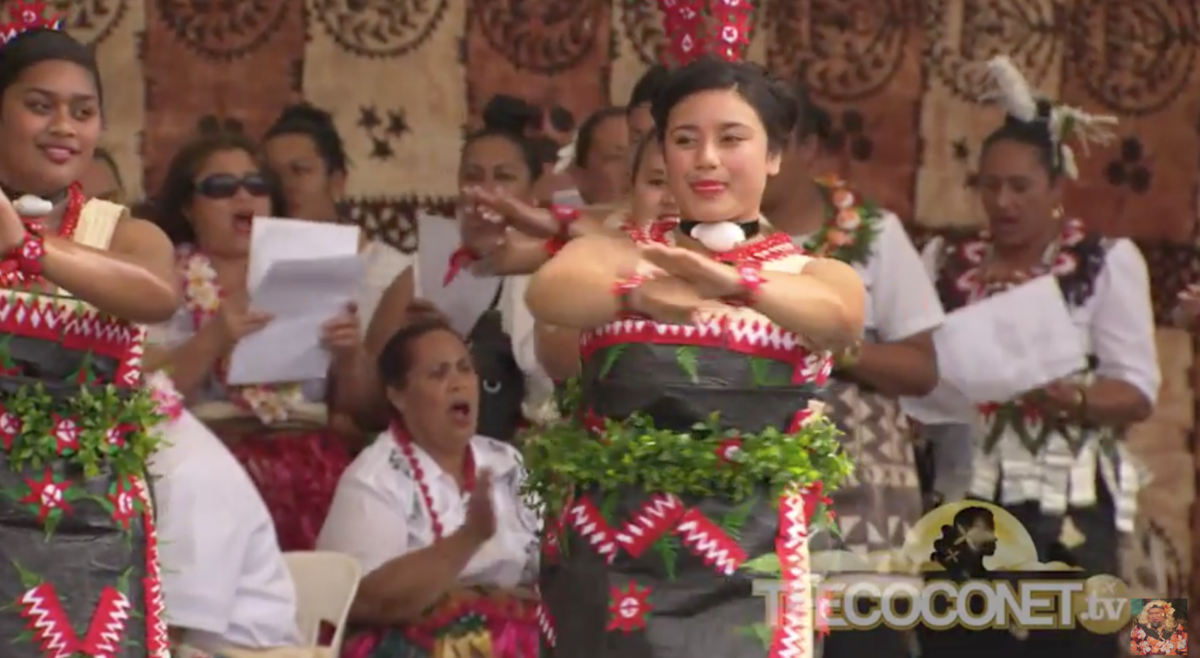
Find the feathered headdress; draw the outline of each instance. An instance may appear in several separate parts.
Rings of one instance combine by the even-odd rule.
[[[1086,156],[1090,144],[1106,145],[1116,137],[1111,128],[1119,122],[1116,117],[1105,115],[1092,115],[1080,109],[1064,105],[1051,105],[1048,115],[1039,112],[1039,100],[1030,84],[1007,56],[996,56],[987,63],[988,77],[997,89],[988,99],[1000,101],[1008,115],[1025,123],[1045,121],[1057,157],[1062,159],[1057,163],[1069,178],[1076,179],[1079,174],[1074,152],[1068,142],[1072,140],[1078,141]]]
[[[0,45],[7,43],[21,34],[34,29],[44,29],[61,30],[66,19],[60,14],[46,16],[46,4],[42,2],[25,2],[17,1],[9,3],[8,10],[8,20],[0,24]]]
[[[670,45],[663,53],[665,60],[663,64],[681,66],[706,53],[715,54],[729,61],[741,60],[750,39],[750,17],[754,7],[749,0],[657,0],[663,16],[664,33]]]

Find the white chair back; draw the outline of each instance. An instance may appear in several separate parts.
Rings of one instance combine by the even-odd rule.
[[[357,561],[349,556],[335,552],[302,551],[284,553],[297,595],[297,621],[302,640],[308,646],[316,646],[322,621],[336,625],[336,632],[330,647],[330,655],[340,656],[348,615],[362,576],[361,569]]]

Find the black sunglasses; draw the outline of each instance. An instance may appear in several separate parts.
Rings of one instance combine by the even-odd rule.
[[[249,174],[242,177],[238,177],[231,174],[215,174],[201,180],[194,184],[194,193],[213,199],[227,199],[236,195],[240,189],[244,189],[250,196],[261,197],[268,196],[271,192],[270,187],[265,177],[260,174]]]

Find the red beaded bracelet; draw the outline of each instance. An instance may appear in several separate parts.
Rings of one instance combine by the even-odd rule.
[[[765,280],[761,272],[761,264],[744,263],[735,266],[738,273],[740,292],[725,299],[728,303],[736,305],[751,305],[757,297],[760,289]]]
[[[21,242],[9,253],[8,258],[16,262],[18,271],[26,275],[35,276],[41,274],[43,268],[41,260],[45,254],[45,250],[43,238],[35,232],[27,232]]]
[[[617,298],[620,311],[625,314],[629,314],[636,313],[632,307],[631,302],[631,295],[648,280],[648,277],[640,275],[635,275],[618,281],[614,284],[614,294]]]
[[[555,204],[549,206],[550,212],[559,225],[560,229],[559,236],[569,236],[569,226],[580,218],[580,211],[576,208]]]
[[[556,255],[566,245],[567,240],[562,237],[555,237],[547,240],[546,241],[543,246],[547,254],[552,257]]]

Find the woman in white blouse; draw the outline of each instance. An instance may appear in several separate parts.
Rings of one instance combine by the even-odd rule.
[[[351,623],[362,629],[350,643],[350,655],[356,658],[408,658],[453,655],[509,656],[536,656],[538,600],[533,589],[539,567],[539,525],[536,513],[526,505],[520,491],[523,475],[520,455],[510,445],[475,434],[481,393],[471,354],[461,336],[439,319],[428,318],[405,326],[384,346],[379,359],[379,373],[394,414],[393,426],[365,450],[342,476],[317,547],[347,554],[359,560],[365,574],[351,612]],[[473,613],[483,619],[482,625],[467,624]]]
[[[1081,569],[1080,577],[1120,573],[1117,550],[1119,533],[1131,531],[1139,477],[1120,439],[1125,428],[1150,416],[1160,383],[1147,269],[1143,257],[1129,239],[1105,239],[1060,210],[1064,181],[1077,173],[1067,140],[1092,136],[1101,123],[1078,111],[1037,100],[1005,57],[990,64],[1004,92],[1009,117],[982,145],[978,187],[989,220],[987,232],[931,242],[926,255],[935,265],[937,289],[947,314],[1038,276],[1055,276],[1067,310],[1091,359],[1085,370],[1016,398],[979,406],[971,496],[1000,504],[1025,525],[1043,562],[1060,561]],[[932,632],[923,637],[923,654],[935,658],[976,650],[983,655],[1011,656],[1025,650],[1035,655],[1112,655],[1114,636],[1096,635],[1078,627],[1067,631],[1032,631],[1025,640],[1010,632]]]

